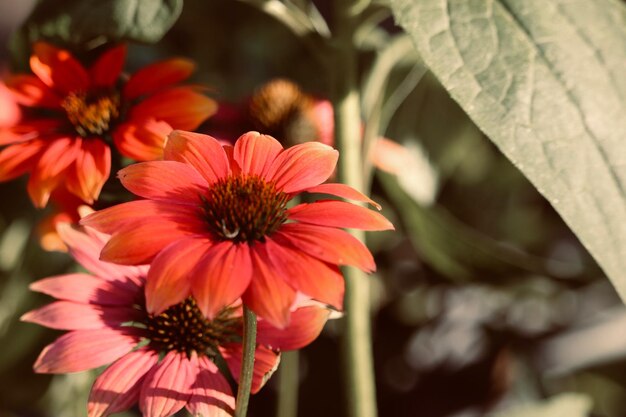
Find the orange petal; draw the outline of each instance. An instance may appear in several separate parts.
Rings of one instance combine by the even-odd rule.
[[[33,47],[34,53],[31,57],[30,62],[31,69],[44,84],[58,92],[66,94],[74,91],[87,89],[89,86],[89,77],[87,72],[84,68],[67,50],[63,50],[43,42],[38,42]]]
[[[280,354],[273,351],[264,346],[258,345],[255,351],[255,355],[251,393],[255,394],[261,389],[277,369],[280,361]],[[230,344],[225,346],[220,349],[221,354],[226,362],[233,377],[238,382],[241,370],[242,350],[242,343],[237,344]]]
[[[292,313],[289,325],[282,330],[270,325],[267,321],[259,320],[257,330],[257,343],[274,349],[285,350],[294,350],[303,348],[315,340],[321,332],[330,314],[329,310],[315,306],[300,307]]]
[[[155,63],[145,67],[133,74],[125,85],[123,94],[126,99],[131,100],[143,95],[148,94],[173,85],[188,78],[192,74],[195,69],[195,65],[192,61],[181,58],[173,58],[171,59]]]
[[[138,161],[147,161],[163,159],[163,148],[167,139],[168,134],[172,132],[171,126],[166,122],[153,119],[122,124],[115,129],[113,136],[116,147],[123,154]]]
[[[98,87],[111,87],[115,85],[119,78],[125,61],[127,49],[125,44],[123,44],[109,49],[100,56],[92,67],[90,68],[89,73],[91,77],[92,85]]]
[[[165,121],[174,129],[189,130],[194,130],[203,122],[217,111],[217,103],[212,99],[195,91],[194,87],[187,86],[171,88],[158,92],[142,101],[131,109],[130,120],[139,119],[147,119],[152,118]]]
[[[305,223],[331,227],[350,228],[372,231],[389,230],[394,229],[393,225],[381,214],[369,209],[349,203],[340,201],[326,200],[313,203],[307,203],[301,204],[292,208],[287,211],[289,219]]]
[[[271,165],[283,148],[277,140],[270,136],[266,135],[262,135],[257,132],[248,132],[240,137],[235,144],[233,156],[244,174],[252,174],[264,177],[267,173]]]
[[[225,152],[219,142],[210,136],[196,133],[175,130],[169,135],[168,140],[164,149],[164,158],[167,160],[173,160],[187,163],[192,166],[211,184],[222,178],[225,178],[230,172],[229,161]]]
[[[212,246],[211,242],[206,239],[192,237],[177,240],[159,253],[151,264],[145,290],[147,311],[151,314],[159,314],[171,306],[183,301],[190,295],[192,282],[191,271]]]
[[[295,193],[318,185],[327,180],[334,171],[338,157],[338,152],[329,146],[316,142],[307,142],[307,143],[296,145],[284,151],[277,156],[268,173],[268,179],[276,181],[277,188],[287,193]]]
[[[34,140],[9,146],[0,151],[0,181],[8,181],[31,171],[39,159],[41,152],[45,149],[47,144],[42,140]]]
[[[351,200],[369,203],[379,210],[382,209],[380,205],[372,200],[368,197],[355,189],[346,185],[338,183],[326,183],[310,188],[304,191],[311,193],[317,193],[328,194]]]
[[[56,109],[60,108],[60,103],[61,99],[45,84],[38,78],[31,75],[20,74],[10,77],[6,82],[7,86],[11,89],[13,96],[17,102],[25,106],[40,107]]]
[[[104,184],[109,177],[111,166],[111,152],[109,147],[103,142],[97,139],[88,139],[82,141],[82,148],[77,155],[73,170],[68,171],[66,185],[67,189],[87,203],[92,204],[97,199]]]

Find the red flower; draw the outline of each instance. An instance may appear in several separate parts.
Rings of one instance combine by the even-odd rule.
[[[353,265],[367,271],[375,270],[374,260],[367,247],[339,227],[369,230],[384,230],[394,228],[382,215],[366,208],[341,201],[325,200],[288,207],[289,201],[301,192],[320,193],[376,204],[359,192],[343,184],[321,184],[333,173],[338,157],[337,151],[316,141],[294,146],[286,150],[272,137],[251,131],[239,138],[234,147],[222,146],[210,136],[175,130],[169,137],[164,152],[164,160],[135,164],[120,171],[118,175],[125,187],[146,200],[129,202],[94,213],[81,220],[84,224],[113,235],[101,254],[103,260],[124,264],[138,264],[152,262],[146,290],[148,312],[157,314],[193,295],[201,311],[210,319],[239,297],[257,314],[279,327],[287,326],[291,306],[298,291],[314,299],[341,309],[345,283],[337,265]]]
[[[186,298],[160,314],[151,315],[146,312],[144,300],[145,266],[133,267],[105,263],[97,259],[107,237],[87,229],[85,234],[66,225],[59,226],[59,232],[76,260],[94,275],[77,273],[47,278],[32,284],[31,289],[56,297],[57,301],[23,315],[23,320],[56,329],[69,331],[44,349],[34,365],[36,371],[42,373],[66,373],[93,369],[113,362],[95,381],[89,397],[89,417],[99,417],[126,410],[138,402],[144,417],[168,417],[184,407],[194,415],[213,416],[227,416],[232,414],[235,400],[227,381],[214,363],[215,356],[222,355],[236,381],[240,377],[242,325],[241,309],[234,306],[225,307],[211,321],[202,316],[192,298]],[[294,309],[290,326],[282,331],[259,320],[252,393],[258,392],[279,363],[279,349],[298,349],[308,344],[318,336],[329,315],[328,310],[310,304]]]
[[[7,81],[17,101],[31,111],[22,121],[9,130],[0,133],[0,145],[11,144],[0,152],[0,181],[6,181],[30,172],[28,191],[34,205],[44,207],[54,189],[64,187],[87,203],[94,203],[110,173],[111,153],[106,141],[112,138],[122,153],[136,159],[145,160],[159,158],[166,134],[173,128],[193,130],[216,110],[216,103],[198,92],[198,87],[175,85],[190,76],[194,64],[182,59],[172,59],[151,65],[135,73],[124,84],[120,77],[126,53],[125,45],[109,49],[87,70],[69,52],[45,43],[36,43],[30,65],[34,75],[15,75]],[[161,135],[160,140],[154,138],[154,131]]]

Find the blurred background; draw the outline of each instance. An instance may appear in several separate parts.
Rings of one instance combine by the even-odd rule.
[[[488,415],[516,404],[542,400],[566,392],[581,393],[592,407],[592,416],[626,416],[626,312],[609,281],[554,210],[465,115],[428,71],[420,66],[418,57],[408,57],[405,64],[394,66],[384,94],[398,103],[384,122],[384,135],[406,148],[398,175],[376,171],[372,179],[373,194],[398,231],[370,235],[368,243],[377,258],[378,272],[371,276],[374,350],[380,416],[466,417]],[[243,1],[219,0],[208,2],[187,2],[178,21],[161,41],[153,45],[131,44],[126,70],[132,71],[155,60],[179,54],[197,61],[196,81],[210,86],[210,95],[227,107],[245,106],[250,95],[263,84],[277,77],[293,80],[305,92],[320,99],[329,97],[329,75],[304,40],[295,36],[277,20]],[[43,251],[32,229],[47,212],[34,210],[27,197],[24,179],[0,184],[0,417],[85,416],[86,399],[94,376],[91,372],[60,376],[35,375],[31,367],[40,350],[60,333],[18,321],[22,313],[46,303],[46,297],[29,292],[28,283],[75,267],[66,253]],[[339,324],[330,321],[319,339],[300,353],[299,416],[344,415],[338,347]],[[34,0],[1,0],[0,5],[0,66],[3,71],[27,71],[28,33],[14,34],[34,6]],[[382,9],[373,27],[363,33],[360,46],[364,82],[382,47],[400,32]],[[250,416],[274,416],[276,404],[276,377],[251,401]],[[206,132],[224,131],[224,121],[210,120],[199,130]],[[240,124],[227,126],[233,136],[249,128]],[[327,14],[328,1],[317,4],[322,15]],[[124,416],[140,415],[135,410]]]

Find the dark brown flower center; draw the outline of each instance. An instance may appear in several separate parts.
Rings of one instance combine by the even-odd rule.
[[[274,183],[265,181],[258,176],[250,175],[233,175],[219,181],[212,185],[204,201],[204,211],[209,229],[218,239],[252,243],[256,241],[263,241],[264,237],[275,232],[286,219],[285,209],[290,196],[277,190]]]
[[[190,297],[184,301],[169,308],[158,316],[147,316],[145,323],[147,330],[147,337],[150,341],[149,346],[156,351],[161,352],[176,351],[183,352],[190,356],[193,351],[199,354],[203,354],[212,357],[217,353],[218,346],[228,343],[240,341],[242,332],[242,317],[231,317],[233,309],[225,309],[216,317],[212,320],[205,318],[198,308],[194,299]]]
[[[109,130],[111,124],[119,117],[120,111],[120,101],[119,94],[113,91],[105,90],[91,92],[72,92],[62,101],[61,105],[65,111],[69,120],[73,125],[77,133],[83,137],[95,135],[101,135],[105,133]]]

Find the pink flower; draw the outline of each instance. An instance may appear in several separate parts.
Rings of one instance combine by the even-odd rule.
[[[341,184],[321,184],[333,173],[338,157],[338,151],[317,142],[307,142],[285,150],[274,138],[254,132],[242,135],[233,147],[221,145],[210,136],[175,130],[169,137],[164,152],[164,160],[135,164],[120,171],[118,175],[125,187],[146,200],[129,202],[97,212],[83,219],[82,223],[113,235],[101,254],[101,259],[122,264],[138,264],[151,262],[146,291],[148,312],[157,314],[193,295],[201,312],[210,318],[240,297],[254,312],[278,327],[286,327],[297,291],[341,310],[345,283],[337,265],[352,265],[369,272],[376,268],[368,248],[339,227],[373,230],[393,229],[391,223],[376,211],[342,201],[324,200],[288,207],[289,200],[304,192],[328,194],[377,205],[360,192]]]
[[[234,378],[238,380],[241,363],[242,318],[240,308],[235,305],[227,306],[211,319],[203,317],[192,297],[186,298],[159,314],[151,315],[146,311],[144,297],[146,266],[121,266],[99,261],[98,256],[108,237],[91,230],[82,233],[66,224],[59,226],[59,232],[75,259],[93,274],[77,273],[47,278],[32,284],[31,289],[53,296],[57,301],[24,315],[21,319],[48,327],[68,331],[42,351],[34,366],[36,373],[64,373],[88,370],[112,363],[96,380],[91,390],[88,407],[88,417],[105,416],[128,409],[138,402],[144,417],[163,417],[172,415],[184,407],[193,414],[207,417],[228,416],[233,413],[235,402],[230,386],[215,364],[214,359],[219,356],[225,360]],[[290,326],[282,330],[274,328],[264,321],[259,320],[252,393],[257,392],[279,364],[279,349],[300,349],[318,336],[329,314],[327,310],[311,304],[294,309]]]

